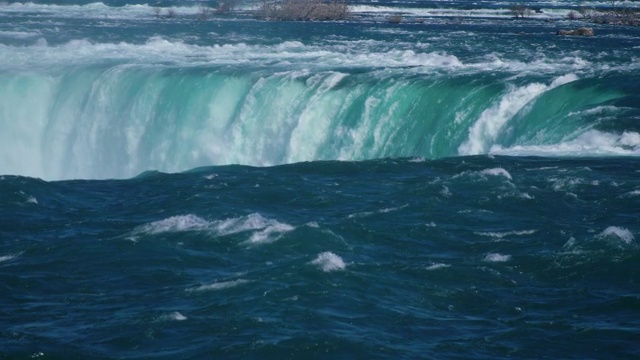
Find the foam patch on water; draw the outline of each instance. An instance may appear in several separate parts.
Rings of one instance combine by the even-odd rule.
[[[0,256],[0,262],[3,262],[11,260],[17,257],[15,256],[17,255],[7,255],[3,256]]]
[[[34,2],[16,2],[6,6],[1,3],[3,7],[3,12],[27,13],[38,12],[59,18],[69,18],[92,19],[103,20],[101,19],[118,20],[147,20],[168,15],[169,8],[159,8],[144,4],[128,4],[121,6],[110,6],[101,2],[97,1],[81,5],[38,4]],[[189,16],[194,17],[198,14],[199,8],[192,6],[174,6],[170,8],[176,13],[176,16]],[[160,10],[158,13],[156,9]]]
[[[419,17],[455,19],[464,18],[511,18],[513,15],[509,12],[507,8],[483,9],[463,9],[440,7],[436,8],[418,7],[386,6],[382,6],[358,4],[350,6],[351,10],[355,13],[370,14],[378,14],[386,16],[393,14],[401,14],[407,17]],[[551,14],[547,12],[541,14],[535,14],[539,17],[548,18],[554,17],[561,18],[563,14]]]
[[[625,228],[613,226],[608,227],[599,234],[599,236],[604,237],[615,237],[621,240],[626,244],[630,244],[634,239],[632,232]]]
[[[640,190],[635,190],[630,192],[629,192],[625,194],[626,196],[631,197],[640,196]]]
[[[184,321],[188,319],[186,316],[181,313],[177,311],[168,314],[161,317],[161,320],[180,321]]]
[[[490,253],[485,256],[484,261],[489,262],[506,262],[510,260],[511,259],[511,255],[505,255],[497,253]]]
[[[173,320],[180,321],[188,320],[186,319],[188,318],[179,312],[174,312],[170,314],[170,318]]]
[[[7,37],[19,39],[26,39],[40,36],[42,35],[38,32],[33,32],[13,31],[0,31],[0,37]]]
[[[187,291],[191,292],[210,291],[214,291],[221,290],[238,286],[250,282],[247,280],[240,279],[236,280],[221,282],[217,282],[209,284],[205,284],[194,288],[187,289]]]
[[[289,72],[295,79],[295,74],[308,74],[311,69],[326,71],[337,68],[377,68],[386,72],[395,69],[400,71],[434,75],[434,70],[438,70],[441,74],[454,72],[471,73],[490,71],[500,71],[525,73],[552,70],[561,73],[593,70],[594,65],[580,58],[559,56],[528,62],[500,58],[496,55],[486,58],[481,57],[472,62],[464,62],[455,55],[442,51],[431,51],[414,42],[405,42],[391,46],[386,42],[367,42],[347,40],[335,41],[323,44],[306,44],[296,41],[285,41],[278,44],[253,44],[241,43],[229,44],[197,45],[178,39],[171,39],[155,36],[140,44],[122,42],[118,43],[94,43],[87,40],[72,40],[63,44],[50,45],[44,40],[28,47],[0,46],[0,56],[7,59],[0,65],[8,70],[49,69],[53,66],[88,65],[106,61],[113,63],[147,67],[153,65],[164,67],[173,65],[183,67],[214,66],[267,66],[276,70],[276,75],[282,71]],[[501,102],[483,116],[486,123],[493,117],[515,112],[539,91],[558,86],[575,75],[562,75],[547,87],[543,84],[533,84],[509,91]]]
[[[506,170],[502,168],[493,168],[491,169],[486,169],[481,171],[480,174],[494,176],[500,176],[504,177],[509,180],[512,180],[512,177],[510,173]]]
[[[409,205],[407,204],[397,207],[383,208],[376,211],[369,211],[356,213],[348,215],[348,218],[360,218],[370,216],[376,214],[381,214],[393,212],[398,211],[407,207]]]
[[[294,227],[290,225],[276,222],[273,222],[260,231],[253,233],[250,238],[247,242],[253,244],[267,243],[275,241],[283,234],[290,231],[294,230]]]
[[[1,64],[3,68],[24,69],[52,66],[79,65],[87,65],[105,61],[120,63],[166,66],[171,65],[188,67],[221,65],[230,66],[267,66],[296,73],[309,68],[361,67],[392,68],[422,67],[428,71],[434,68],[448,69],[465,68],[465,66],[456,56],[440,51],[427,52],[413,48],[416,44],[404,44],[405,49],[356,46],[350,41],[344,41],[339,44],[329,45],[305,45],[299,42],[287,41],[275,45],[259,44],[248,45],[243,43],[204,46],[191,44],[179,40],[154,37],[142,44],[122,43],[95,43],[85,40],[72,40],[64,44],[48,45],[46,41],[27,47],[0,46],[0,56],[6,57],[6,61]]]
[[[519,231],[497,232],[475,232],[475,234],[482,236],[486,236],[501,239],[506,237],[515,236],[522,236],[534,234],[538,230],[523,230]]]
[[[150,234],[156,234],[170,232],[199,231],[208,229],[210,225],[209,222],[195,215],[190,214],[184,215],[175,216],[148,224],[141,227],[138,231]]]
[[[490,150],[491,154],[518,156],[568,156],[579,157],[602,156],[640,156],[640,133],[628,131],[618,134],[608,133],[596,130],[590,130],[572,140],[568,140],[561,143],[548,145],[517,145],[512,147],[506,148],[496,145],[492,146]]]
[[[152,235],[164,233],[179,232],[205,232],[217,236],[225,236],[245,232],[252,232],[249,238],[246,242],[254,244],[270,242],[277,240],[283,234],[296,228],[292,226],[272,219],[268,219],[257,213],[254,213],[249,215],[240,217],[209,221],[192,214],[175,216],[140,226],[134,231],[134,235],[142,233]]]
[[[442,263],[435,263],[425,268],[430,271],[441,269],[450,267],[451,265],[446,264]]]
[[[324,252],[319,254],[317,258],[310,263],[316,265],[326,272],[334,271],[339,270],[343,270],[346,266],[346,265],[341,257],[331,252]]]

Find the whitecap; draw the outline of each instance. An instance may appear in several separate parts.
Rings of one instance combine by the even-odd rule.
[[[177,312],[171,312],[173,313],[169,314],[169,318],[172,320],[178,321],[182,321],[187,320],[187,317],[182,314],[181,313],[176,311]]]
[[[634,235],[628,229],[620,227],[614,226],[609,226],[603,231],[598,236],[605,237],[609,237],[613,236],[618,238],[629,245],[634,239]]]
[[[266,219],[261,215],[257,213],[253,213],[247,216],[235,218],[230,218],[212,223],[213,229],[220,235],[228,235],[248,231],[259,230],[274,224],[274,221]]]
[[[451,265],[446,264],[442,263],[434,263],[425,269],[431,271],[439,269],[446,268],[450,267]]]
[[[519,236],[530,235],[536,232],[538,230],[519,230],[519,231],[497,232],[475,232],[475,234],[482,236],[486,236],[501,239],[505,237],[512,236]]]
[[[320,267],[323,271],[327,272],[337,270],[343,270],[346,266],[346,265],[341,257],[331,252],[324,252],[319,254],[317,258],[311,262],[311,263]]]
[[[570,237],[567,242],[563,245],[563,249],[567,250],[572,248],[574,247],[576,243],[576,239],[574,237]]]
[[[0,256],[0,262],[3,262],[11,260],[15,258],[17,256],[13,255],[7,255],[3,256]]]
[[[150,234],[156,234],[168,232],[174,232],[193,231],[204,230],[208,228],[209,222],[195,215],[190,214],[186,215],[180,215],[171,217],[144,225],[138,228],[138,232],[142,232]]]
[[[640,196],[640,190],[636,190],[629,192],[624,195],[631,197],[632,196]]]
[[[152,235],[169,232],[181,232],[198,231],[210,233],[219,236],[224,236],[244,232],[250,232],[255,231],[246,242],[255,243],[262,243],[275,241],[282,234],[296,229],[292,226],[272,219],[267,219],[258,213],[254,213],[249,215],[240,217],[221,220],[208,221],[192,214],[174,216],[138,227],[133,234],[144,233]]]
[[[481,170],[480,174],[486,175],[497,176],[502,176],[508,179],[508,180],[512,180],[512,176],[511,175],[508,171],[503,168],[493,168],[489,169]]]
[[[357,213],[352,214],[348,215],[348,218],[354,218],[365,217],[370,216],[376,214],[382,214],[400,210],[405,208],[409,205],[407,204],[397,207],[383,208],[376,211],[369,211]]]
[[[511,259],[511,255],[505,255],[497,253],[490,253],[485,256],[484,261],[491,262],[506,262],[510,260]]]
[[[216,282],[214,283],[202,285],[192,288],[186,290],[190,292],[203,291],[212,291],[225,289],[230,288],[250,282],[247,280],[239,279],[237,280],[228,281],[222,282]]]
[[[252,234],[248,242],[253,244],[266,243],[272,242],[277,240],[283,234],[287,232],[291,231],[295,229],[293,226],[286,224],[276,222],[273,224],[268,226],[262,230]]]

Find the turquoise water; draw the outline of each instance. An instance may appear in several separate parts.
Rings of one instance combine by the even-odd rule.
[[[139,358],[565,358],[634,358],[640,356],[639,220],[640,198],[640,28],[588,24],[564,19],[569,11],[583,5],[607,6],[597,2],[530,2],[542,12],[514,21],[508,11],[511,1],[353,3],[354,18],[340,22],[271,23],[253,19],[251,3],[242,3],[236,13],[198,21],[198,2],[41,2],[0,4],[0,359]],[[595,37],[558,37],[556,30],[593,25]],[[403,24],[388,24],[387,16],[402,13]],[[178,15],[165,17],[170,6]]]

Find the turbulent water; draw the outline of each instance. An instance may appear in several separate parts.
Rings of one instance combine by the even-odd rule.
[[[353,1],[351,19],[334,22],[267,22],[253,18],[255,3],[244,2],[233,13],[200,19],[200,1],[45,1],[0,3],[0,359],[139,358],[461,358],[640,358],[640,27],[599,25],[567,20],[566,14],[583,6],[606,7],[611,2],[527,1],[537,11],[526,19],[512,19],[509,1]],[[593,26],[594,37],[555,36],[556,30]],[[401,14],[401,24],[388,23],[388,16]]]

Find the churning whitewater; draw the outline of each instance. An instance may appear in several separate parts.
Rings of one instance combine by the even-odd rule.
[[[459,10],[456,18],[433,17],[429,25],[414,23],[398,26],[380,22],[380,12],[356,13],[354,21],[337,23],[274,23],[230,17],[200,21],[194,18],[197,7],[190,3],[178,4],[176,19],[158,18],[152,6],[95,3],[83,5],[12,3],[1,7],[6,29],[0,30],[0,90],[1,94],[0,172],[49,179],[100,178],[128,178],[148,170],[179,172],[202,166],[232,164],[263,166],[322,160],[358,160],[412,156],[433,159],[465,155],[489,154],[562,156],[639,155],[640,133],[630,120],[639,118],[638,47],[633,45],[638,29],[601,28],[598,37],[586,40],[555,37],[553,30],[568,25],[558,8],[539,19],[515,22],[506,16],[505,6],[486,10],[503,17],[498,20]],[[23,25],[18,32],[10,26],[16,21]]]
[[[540,359],[630,359],[640,357],[640,62],[640,26],[595,23],[581,16],[592,11],[611,11],[611,1],[529,1],[526,16],[513,19],[513,0],[446,1],[434,0],[349,2],[351,17],[338,21],[269,21],[254,17],[263,2],[241,1],[229,14],[215,14],[216,1],[102,0],[0,2],[0,359],[329,359]],[[557,31],[592,27],[594,36],[558,36]],[[634,2],[614,2],[620,10]]]

